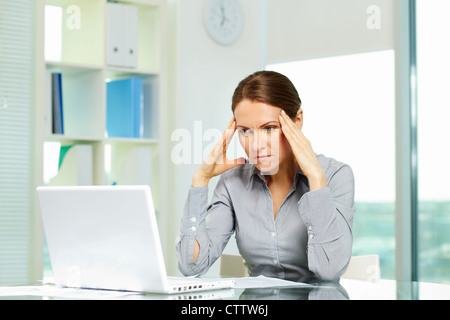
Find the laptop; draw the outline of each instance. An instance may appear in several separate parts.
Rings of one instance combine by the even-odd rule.
[[[75,186],[73,187],[38,187],[37,191],[55,284],[66,287],[131,291],[169,294],[227,288],[232,288],[235,284],[232,279],[167,277],[150,186]]]

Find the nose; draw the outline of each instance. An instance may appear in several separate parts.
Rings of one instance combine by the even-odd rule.
[[[267,134],[261,133],[258,129],[253,136],[251,138],[250,144],[251,148],[251,152],[253,156],[263,155],[267,149]]]

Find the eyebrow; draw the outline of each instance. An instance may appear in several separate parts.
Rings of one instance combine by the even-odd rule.
[[[260,128],[262,128],[268,126],[270,124],[277,124],[278,126],[279,122],[277,121],[270,121],[268,122],[261,125],[260,124]],[[248,127],[241,125],[237,125],[237,128],[241,127],[242,128],[248,128]]]

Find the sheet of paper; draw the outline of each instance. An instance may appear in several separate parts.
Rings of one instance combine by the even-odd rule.
[[[126,296],[138,294],[134,292],[119,291],[101,290],[80,289],[72,288],[64,288],[48,285],[36,286],[20,286],[0,287],[0,297],[29,296],[34,296],[51,297],[71,299],[94,299],[98,300],[105,299],[121,298]]]
[[[253,277],[233,278],[236,284],[234,288],[257,288],[278,287],[293,287],[310,286],[310,284],[279,279],[277,278],[273,278],[262,276]]]

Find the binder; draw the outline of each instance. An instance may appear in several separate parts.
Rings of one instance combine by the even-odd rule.
[[[134,68],[138,66],[138,7],[114,3],[107,3],[107,65],[114,66]]]
[[[64,134],[63,111],[62,83],[62,73],[52,73],[52,78],[51,82],[52,88],[52,133],[57,134]]]
[[[45,133],[48,137],[49,136],[53,133],[53,119],[52,115],[53,111],[52,106],[52,75],[51,71],[47,70],[46,72],[45,87],[45,106],[44,104],[45,111],[44,115],[45,129]]]
[[[62,55],[62,45],[63,11],[61,7],[56,6],[46,5],[45,8],[45,61],[61,61]]]
[[[151,172],[151,161],[152,153],[150,147],[135,147],[129,151],[126,155],[123,160],[122,167],[118,174],[117,179],[117,184],[126,185],[151,185],[151,181],[152,177]]]
[[[136,7],[123,5],[123,26],[124,24],[123,33],[123,39],[122,37],[124,51],[123,54],[123,65],[126,67],[135,68],[138,64],[138,10]]]
[[[144,106],[143,95],[143,83],[141,78],[129,78],[127,79],[115,80],[107,83],[107,111],[106,128],[108,137],[141,138],[143,137],[143,110]]]
[[[93,184],[93,147],[90,145],[71,145],[69,146],[62,146],[60,150],[59,169],[58,174],[50,180],[50,185],[62,186],[81,185],[87,186]]]
[[[113,66],[122,66],[122,31],[123,25],[121,15],[121,5],[116,4],[112,3],[107,3],[107,21],[108,19],[107,28],[107,64]]]

